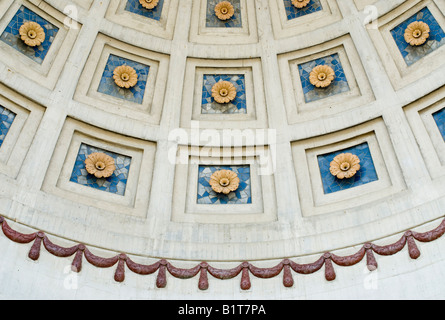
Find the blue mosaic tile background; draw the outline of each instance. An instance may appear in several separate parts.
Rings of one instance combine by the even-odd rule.
[[[299,9],[297,8],[293,5],[291,0],[284,0],[284,4],[288,20],[290,20],[304,16],[313,13],[320,11],[323,9],[322,5],[320,1],[321,0],[311,0],[307,6],[303,8]]]
[[[441,134],[445,141],[445,108],[433,114],[433,117],[438,127]]]
[[[306,103],[307,103],[319,100],[341,93],[349,91],[350,89],[338,54],[334,54],[329,56],[311,61],[298,66],[305,99]],[[309,78],[312,71],[317,65],[329,65],[335,72],[336,77],[329,87],[325,88],[318,88],[311,84]]]
[[[108,60],[101,80],[99,86],[98,91],[105,94],[132,102],[142,104],[147,84],[148,76],[150,68],[149,66],[120,57],[111,54]],[[116,67],[120,66],[122,65],[127,65],[135,69],[138,75],[138,83],[133,87],[128,89],[117,86],[113,78],[113,73]]]
[[[111,193],[123,196],[124,197],[131,163],[131,157],[121,155],[97,148],[85,144],[81,144],[72,173],[70,181],[81,185]],[[104,153],[114,158],[115,160],[116,169],[112,176],[108,178],[96,178],[95,176],[88,173],[85,168],[85,161],[89,155],[98,152]]]
[[[125,10],[145,17],[159,21],[161,19],[163,6],[164,6],[164,0],[160,0],[155,8],[151,9],[147,9],[142,6],[139,1],[140,0],[127,0],[127,4],[126,5]]]
[[[200,166],[198,176],[198,195],[197,204],[204,204],[219,205],[230,204],[252,204],[251,191],[251,169],[249,165],[244,165],[242,166]],[[240,181],[239,189],[227,195],[221,194],[214,192],[209,182],[213,173],[222,170],[231,170],[238,174]]]
[[[215,13],[215,6],[223,0],[207,0],[206,23],[206,27],[211,28],[242,28],[242,22],[241,7],[240,0],[230,0],[231,4],[234,6],[235,12],[231,19],[223,21],[218,18]]]
[[[202,114],[246,114],[247,112],[246,94],[245,77],[244,75],[204,75],[203,87],[202,94]],[[215,84],[220,81],[228,81],[234,84],[237,90],[237,95],[234,101],[226,104],[222,104],[215,102],[212,96],[212,89]]]
[[[15,120],[16,114],[9,110],[1,106],[0,107],[0,121],[1,119],[0,128],[0,146],[2,145],[11,126],[14,120]]]
[[[357,146],[332,153],[318,156],[318,161],[324,189],[324,193],[328,194],[352,188],[379,180],[377,174],[371,154],[368,143],[364,143]],[[361,168],[353,178],[341,180],[334,176],[330,172],[330,164],[336,156],[343,153],[352,153],[359,157]]]
[[[438,48],[445,44],[445,33],[427,7],[424,8],[416,14],[393,29],[391,33],[402,55],[408,66],[413,64],[422,58],[426,56]],[[408,25],[416,21],[421,21],[427,23],[430,28],[430,37],[424,45],[418,46],[412,46],[405,41],[404,36],[405,30],[407,29]]]
[[[27,8],[22,6],[8,25],[2,34],[0,40],[7,44],[31,59],[40,64],[43,62],[59,30],[58,28]],[[29,47],[22,41],[19,32],[20,27],[26,22],[36,22],[44,29],[46,38],[44,42],[39,47]]]

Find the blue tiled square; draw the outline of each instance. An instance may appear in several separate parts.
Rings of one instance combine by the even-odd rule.
[[[305,99],[306,103],[317,101],[337,94],[349,91],[350,89],[338,54],[334,54],[329,56],[311,61],[298,66]],[[335,71],[335,79],[328,88],[318,88],[311,84],[310,79],[310,74],[315,67],[321,65],[328,65]]]
[[[233,6],[235,10],[233,17],[229,20],[223,21],[218,18],[215,13],[215,6],[223,0],[207,0],[206,21],[206,27],[211,28],[242,28],[242,22],[241,7],[240,0],[231,0],[230,2]]]
[[[422,58],[426,56],[438,48],[445,44],[445,34],[440,26],[428,8],[426,7],[393,29],[391,33],[404,59],[408,66],[413,64]],[[430,36],[426,43],[420,46],[412,46],[405,41],[404,35],[408,25],[416,21],[422,21],[429,25],[430,29]]]
[[[198,196],[197,203],[200,204],[216,205],[235,204],[252,204],[251,191],[251,169],[249,165],[235,166],[205,166],[203,165],[199,167],[198,180]],[[240,181],[239,189],[227,195],[221,194],[214,192],[209,182],[213,173],[222,170],[231,170],[238,174]]]
[[[146,65],[127,59],[113,55],[110,55],[108,60],[101,80],[99,86],[98,91],[105,94],[128,101],[140,104],[142,104],[147,84],[150,67]],[[138,75],[138,81],[136,86],[128,89],[117,86],[113,78],[113,74],[116,67],[122,66],[123,64],[134,68]]]
[[[320,0],[311,0],[307,6],[303,8],[298,9],[293,5],[291,0],[284,0],[284,4],[287,18],[290,20],[304,16],[310,14],[323,10],[322,4],[321,4]]]
[[[27,8],[28,7],[21,6],[2,34],[0,40],[4,42],[15,49],[36,62],[42,64],[59,30],[58,28],[35,13]],[[45,30],[45,41],[39,46],[35,47],[31,47],[25,44],[21,38],[19,33],[20,27],[26,22],[36,22]]]
[[[246,92],[245,77],[244,75],[204,75],[203,87],[202,94],[202,114],[246,114],[247,112]],[[215,102],[212,96],[212,89],[215,84],[220,81],[229,81],[236,87],[237,91],[237,95],[234,101],[226,104],[222,104]]]
[[[159,21],[161,19],[163,7],[164,5],[164,0],[160,0],[155,8],[151,9],[147,9],[142,6],[139,1],[140,0],[127,0],[127,4],[126,5],[125,10],[145,17]]]
[[[325,194],[329,194],[367,184],[378,180],[377,174],[369,147],[368,143],[364,143],[357,146],[336,152],[318,156],[318,161],[323,184],[324,192]],[[331,174],[330,169],[330,164],[336,156],[343,153],[351,153],[359,157],[361,168],[353,178],[341,180]]]
[[[80,147],[72,173],[70,181],[84,186],[122,196],[124,197],[131,163],[131,157],[121,155],[97,148],[83,143]],[[114,158],[116,169],[111,177],[107,178],[96,178],[95,176],[88,173],[85,168],[85,161],[89,155],[97,152],[104,153]]]
[[[0,126],[0,146],[2,145],[4,140],[5,140],[6,136],[9,131],[11,126],[15,119],[16,115],[16,114],[9,110],[1,106],[0,107],[0,121],[1,119]]]
[[[445,141],[445,108],[433,114],[433,117],[438,127],[441,134]]]

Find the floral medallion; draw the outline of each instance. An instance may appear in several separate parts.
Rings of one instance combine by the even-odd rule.
[[[136,72],[132,67],[125,65],[116,68],[114,71],[113,79],[115,80],[116,85],[120,86],[119,87],[128,89],[133,87],[137,84],[138,80],[138,76]]]
[[[214,173],[211,178],[209,182],[213,190],[217,193],[228,194],[235,191],[239,188],[240,182],[238,175],[234,172],[230,170],[222,170]]]
[[[233,17],[233,16],[235,12],[234,6],[228,1],[222,1],[215,6],[215,13],[217,17],[221,20],[228,20]]]
[[[309,81],[310,79],[311,84],[317,87],[318,88],[325,88],[329,86],[335,78],[335,73],[333,69],[329,66],[325,65],[321,65],[316,67],[315,67],[310,74]]]
[[[113,175],[113,174],[116,169],[115,162],[113,158],[109,156],[104,153],[91,153],[85,161],[85,167],[88,173],[93,175],[97,178],[107,178]]]
[[[404,38],[405,36],[405,41],[411,45],[412,46],[419,46],[425,43],[430,36],[430,29],[429,25],[421,21],[415,21],[409,25],[405,31]]]
[[[213,86],[212,91],[212,96],[215,100],[218,103],[225,104],[223,103],[228,103],[236,99],[237,91],[236,87],[230,82],[228,81],[220,81]]]
[[[158,5],[159,1],[160,0],[139,0],[140,4],[145,8],[150,10],[155,8]]]
[[[330,170],[331,174],[339,179],[347,179],[351,178],[356,175],[356,174],[361,168],[360,164],[360,160],[357,156],[350,153],[343,153],[334,158],[330,165]]]
[[[292,0],[292,4],[297,8],[300,9],[306,7],[310,2],[310,0]]]
[[[19,32],[21,38],[25,43],[27,45],[33,47],[40,46],[45,40],[45,34],[44,30],[38,23],[34,22],[26,22],[20,27]]]

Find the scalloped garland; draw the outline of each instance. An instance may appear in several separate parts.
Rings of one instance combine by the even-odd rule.
[[[208,274],[220,280],[226,280],[233,279],[242,273],[240,286],[243,291],[251,288],[250,274],[258,278],[265,279],[274,278],[283,272],[283,285],[288,288],[295,286],[292,271],[298,274],[307,275],[317,272],[324,267],[326,281],[334,281],[336,277],[334,265],[345,267],[356,265],[366,257],[366,263],[369,270],[373,271],[377,270],[378,266],[374,253],[383,256],[395,255],[408,245],[409,256],[413,259],[418,259],[421,254],[415,240],[424,243],[435,241],[445,234],[445,219],[436,229],[423,233],[419,233],[412,231],[408,231],[403,234],[400,240],[391,245],[379,246],[368,242],[356,253],[349,256],[341,257],[329,252],[325,253],[315,262],[308,264],[299,264],[289,259],[285,259],[273,268],[258,268],[248,262],[243,262],[237,267],[230,269],[220,269],[214,268],[206,262],[202,262],[195,267],[190,269],[177,268],[167,261],[163,259],[151,265],[142,265],[131,260],[129,256],[123,253],[111,258],[104,258],[94,255],[85,245],[81,244],[68,248],[61,247],[51,242],[45,234],[41,231],[30,234],[23,234],[14,230],[9,226],[4,217],[0,216],[1,228],[5,236],[15,243],[26,244],[34,242],[27,257],[35,261],[39,259],[42,242],[47,251],[55,256],[66,258],[75,255],[72,264],[72,270],[79,273],[82,269],[83,257],[92,265],[101,268],[109,268],[117,265],[114,277],[115,282],[125,282],[126,267],[131,271],[140,275],[149,275],[158,271],[156,282],[157,288],[165,288],[167,284],[167,271],[172,276],[179,279],[191,279],[199,274],[198,286],[200,290],[209,290]]]

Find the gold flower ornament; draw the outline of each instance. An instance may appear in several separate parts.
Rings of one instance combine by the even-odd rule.
[[[425,43],[426,42],[430,35],[430,27],[425,23],[421,21],[415,21],[409,25],[405,31],[404,37],[406,42],[410,44],[412,46],[419,46]]]
[[[297,8],[300,9],[305,7],[309,4],[310,0],[292,0],[292,4]]]
[[[145,8],[150,10],[154,8],[158,5],[159,0],[139,0],[140,4]]]
[[[136,72],[133,68],[129,66],[124,65],[116,68],[114,71],[113,79],[115,80],[116,85],[120,86],[119,87],[128,89],[135,86],[137,84],[138,80],[138,76]]]
[[[113,158],[109,156],[104,153],[91,153],[85,161],[85,167],[88,173],[93,175],[97,178],[108,178],[113,174],[116,169],[115,162]]]
[[[315,67],[310,74],[309,81],[310,79],[311,84],[317,87],[318,88],[325,88],[329,86],[335,78],[335,71],[329,66],[325,65],[322,65]]]
[[[235,191],[239,188],[240,180],[237,174],[230,170],[221,170],[215,172],[211,177],[209,182],[212,188],[216,193],[228,195],[230,193]]]
[[[236,88],[231,82],[227,81],[220,81],[213,86],[212,91],[212,96],[217,103],[222,103],[220,104],[228,103],[236,99],[237,92]]]
[[[357,156],[350,153],[344,153],[337,156],[333,160],[330,165],[330,170],[331,174],[339,179],[347,179],[351,178],[356,175],[356,174],[361,168],[360,164],[360,160]]]
[[[235,10],[232,4],[228,1],[221,1],[223,2],[219,2],[215,7],[215,13],[218,18],[218,19],[223,20],[223,21],[228,20],[234,16]]]
[[[26,22],[20,27],[19,32],[21,38],[25,43],[27,45],[31,47],[33,47],[40,46],[45,40],[45,34],[44,30],[38,23],[34,22]]]

